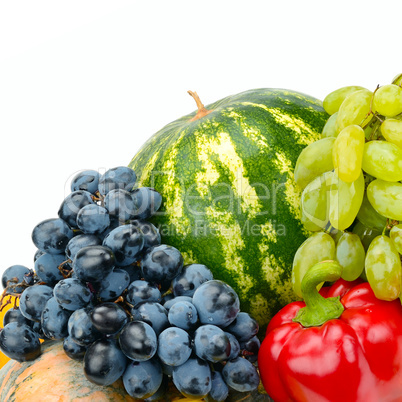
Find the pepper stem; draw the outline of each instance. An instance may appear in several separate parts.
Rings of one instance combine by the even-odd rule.
[[[293,320],[299,323],[305,327],[319,326],[332,319],[339,318],[344,310],[344,308],[338,297],[323,298],[317,291],[317,286],[321,283],[327,281],[332,282],[338,280],[341,276],[342,272],[342,268],[338,262],[330,260],[321,262],[315,265],[308,270],[303,279],[301,285],[301,290],[306,306],[300,309]]]
[[[194,121],[199,119],[205,116],[211,112],[211,110],[207,110],[201,101],[200,98],[197,93],[192,91],[188,91],[191,97],[192,96],[196,103],[198,109],[197,114],[189,121]]]

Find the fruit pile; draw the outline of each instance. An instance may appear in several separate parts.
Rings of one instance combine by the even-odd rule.
[[[229,285],[213,278],[211,271],[204,265],[198,264],[183,265],[183,257],[177,248],[161,243],[160,231],[147,220],[159,210],[162,200],[160,194],[151,187],[136,187],[136,174],[131,168],[119,167],[107,171],[102,175],[92,170],[80,172],[71,182],[71,193],[62,201],[57,217],[42,221],[33,229],[32,239],[37,249],[34,258],[34,270],[17,264],[9,267],[2,276],[3,293],[0,304],[3,308],[14,298],[20,302],[6,312],[0,335],[0,349],[6,356],[21,362],[37,358],[41,353],[41,342],[48,340],[62,340],[65,353],[72,359],[82,361],[83,372],[88,380],[98,385],[107,386],[122,378],[126,392],[134,398],[156,400],[166,392],[170,378],[183,395],[191,398],[223,401],[228,397],[229,391],[248,392],[258,388],[259,377],[255,364],[260,343],[257,337],[259,325],[248,313],[241,312],[239,297]]]
[[[327,260],[337,260],[343,268],[342,278],[349,281],[362,277],[369,282],[377,298],[384,300],[394,300],[401,296],[401,290],[402,216],[402,75],[398,75],[391,84],[379,86],[373,91],[357,86],[342,87],[328,94],[323,102],[324,109],[331,115],[322,131],[322,138],[305,148],[300,154],[295,167],[295,181],[302,190],[301,203],[302,222],[305,228],[313,233],[297,250],[293,261],[292,282],[295,293],[301,297],[301,282],[308,269],[316,263]]]

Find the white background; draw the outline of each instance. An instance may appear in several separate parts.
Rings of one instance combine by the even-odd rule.
[[[354,84],[373,89],[379,84],[385,84],[402,71],[401,30],[402,4],[398,1],[268,1],[236,1],[232,0],[176,1],[71,0],[67,1],[10,1],[0,2],[0,223],[0,273],[12,264],[21,264],[32,268],[35,249],[30,237],[33,227],[42,220],[56,216],[60,204],[67,192],[69,181],[76,172],[83,169],[104,169],[127,164],[147,138],[171,121],[195,110],[195,104],[186,92],[191,89],[198,92],[205,104],[248,89],[263,87],[294,89],[323,99],[325,95],[341,86]]]

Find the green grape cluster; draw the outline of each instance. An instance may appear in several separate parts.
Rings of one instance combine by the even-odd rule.
[[[293,263],[292,282],[295,293],[301,297],[301,282],[308,269],[319,261],[337,260],[343,268],[342,278],[351,281],[361,278],[368,281],[378,299],[387,300],[402,299],[402,267],[401,263],[402,245],[402,73],[389,84],[377,87],[374,91],[358,86],[346,86],[329,93],[323,101],[323,107],[330,116],[322,131],[321,139],[306,147],[300,154],[295,167],[295,181],[302,191],[301,200],[301,220],[306,230],[313,234],[296,251]]]

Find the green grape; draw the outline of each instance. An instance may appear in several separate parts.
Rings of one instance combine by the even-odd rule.
[[[373,290],[376,297],[380,299],[389,301],[394,300],[399,297],[401,288],[401,278],[402,268],[399,254],[390,238],[384,235],[380,235],[373,239],[367,252],[365,262],[365,269],[367,278],[370,285]]]
[[[365,142],[365,135],[363,129],[357,125],[351,125],[344,128],[339,134],[334,143],[332,155],[334,168],[339,178],[344,181],[349,183],[357,180],[361,173],[362,160]]]
[[[402,220],[402,183],[394,183],[376,179],[369,184],[367,188],[367,196],[370,203],[377,212],[387,218],[394,219],[400,221]]]
[[[381,125],[381,133],[385,139],[389,142],[394,144],[402,148],[402,120],[401,120],[394,118],[390,118],[385,120],[384,121]]]
[[[396,182],[402,180],[402,149],[396,145],[385,141],[381,141],[373,141],[367,142],[364,146],[363,158],[362,163],[362,168],[365,172],[378,179],[392,182]]]
[[[302,217],[301,219],[304,226],[307,230],[315,232],[322,230],[328,225],[329,217],[327,196],[329,189],[326,184],[328,176],[334,174],[331,172],[325,172],[307,185],[303,191],[301,197],[301,207]]]
[[[364,89],[354,92],[345,98],[339,109],[337,118],[336,123],[336,129],[338,133],[348,126],[354,124],[359,125],[363,127],[369,123],[373,116],[371,112],[371,102],[373,93],[367,89]]]
[[[336,137],[338,133],[336,131],[336,127],[335,125],[338,112],[335,112],[334,114],[329,117],[326,123],[323,128],[321,135],[321,138]]]
[[[302,189],[303,189],[314,179],[323,173],[333,169],[332,154],[332,150],[335,139],[336,138],[330,137],[321,139],[310,144],[302,150],[296,162],[294,173],[294,177],[297,185]]]
[[[331,224],[333,227],[339,230],[345,230],[353,223],[361,206],[364,194],[364,189],[365,187],[363,174],[361,172],[359,177],[356,181],[349,183],[343,181],[337,177],[336,173],[333,173],[331,179],[329,197],[330,201],[329,210],[329,216]]]
[[[367,251],[373,239],[378,236],[383,232],[376,229],[369,228],[359,221],[357,221],[354,225],[352,231],[354,233],[358,235],[360,239],[365,250],[366,251]]]
[[[357,215],[357,219],[368,228],[375,229],[381,232],[385,227],[387,223],[387,219],[376,211],[370,203],[368,199],[367,194],[364,194],[362,204]]]
[[[332,115],[338,111],[340,106],[346,97],[351,94],[359,90],[366,89],[360,86],[346,86],[335,90],[330,93],[324,98],[323,102],[323,106],[325,110],[328,114]]]
[[[345,280],[352,281],[356,279],[360,276],[364,269],[365,257],[365,251],[361,241],[358,235],[353,233],[344,232],[338,241],[336,248],[336,259],[342,267],[343,269],[341,277]]]
[[[402,88],[397,85],[393,84],[388,84],[383,86],[382,86],[375,91],[373,99],[373,109],[381,115],[388,117],[393,117],[401,113],[402,113]]]
[[[392,227],[389,234],[391,239],[393,242],[395,246],[395,247],[400,254],[402,254],[402,224],[399,224]]]
[[[303,242],[296,252],[294,257],[292,271],[292,287],[297,296],[302,297],[301,288],[301,282],[308,269],[320,262],[328,260],[335,260],[335,242],[329,234],[323,232],[319,232],[314,234]]]

